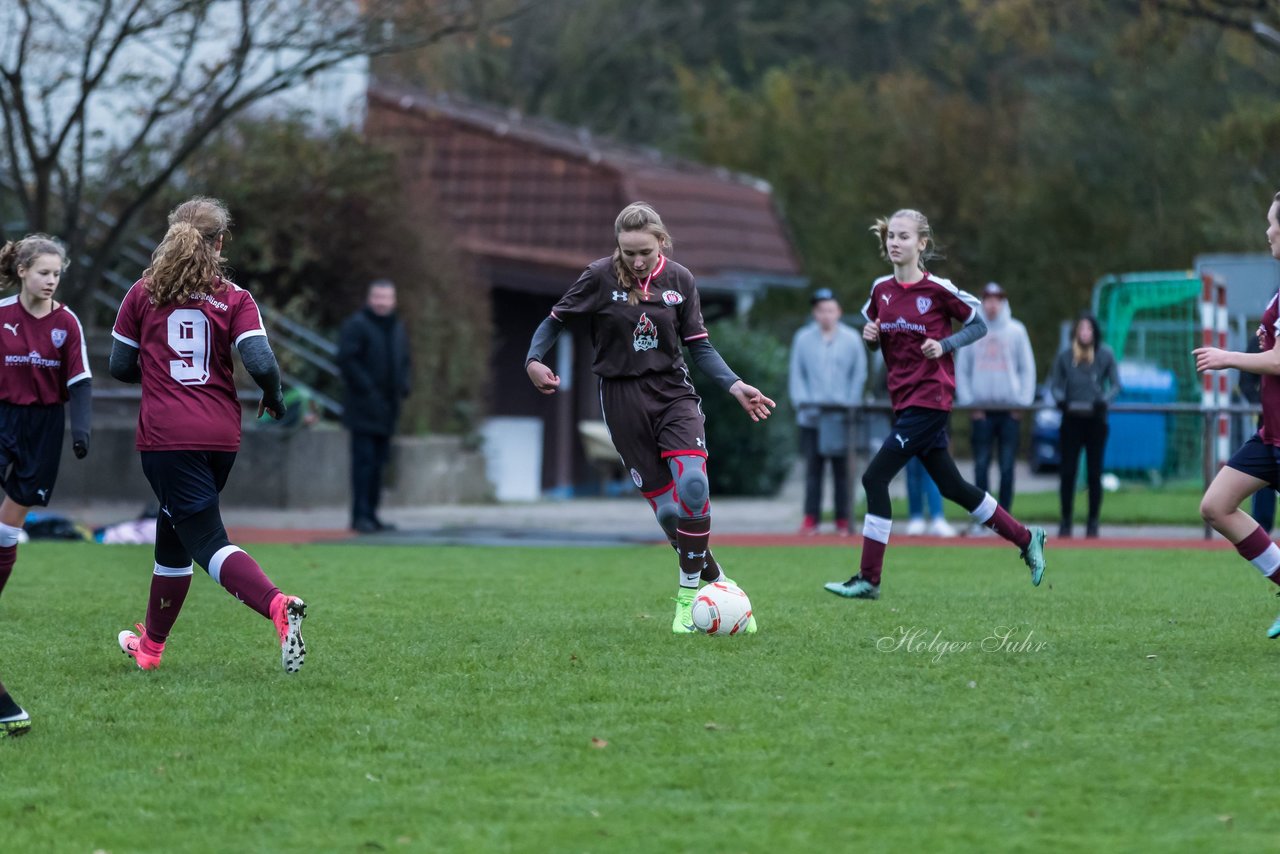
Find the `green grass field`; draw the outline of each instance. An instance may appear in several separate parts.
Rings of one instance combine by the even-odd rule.
[[[846,576],[850,549],[722,549],[721,556],[755,601],[761,633],[740,639],[669,635],[675,570],[666,548],[502,549],[323,546],[253,548],[279,583],[310,601],[308,664],[298,676],[285,676],[269,625],[198,574],[160,671],[140,672],[116,648],[115,634],[142,617],[151,561],[147,548],[30,544],[0,602],[0,675],[35,718],[31,735],[0,742],[0,849],[6,852],[623,851],[1273,851],[1280,836],[1273,697],[1280,646],[1263,637],[1277,607],[1267,584],[1225,547],[1217,552],[1052,550],[1044,586],[1033,590],[1015,553],[1003,548],[893,548],[880,602],[850,602],[822,593],[820,582]]]
[[[1104,524],[1151,525],[1199,525],[1198,507],[1205,490],[1201,484],[1173,484],[1156,488],[1126,483],[1118,492],[1103,494],[1102,519]],[[1052,526],[1056,531],[1059,515],[1059,498],[1055,492],[1015,493],[1013,512],[1023,522]],[[943,500],[944,515],[954,523],[967,524],[970,519],[962,507]],[[1087,495],[1082,491],[1077,494],[1073,508],[1075,521],[1082,530],[1087,516]],[[894,519],[906,519],[909,513],[905,497],[893,501]],[[858,518],[865,512],[865,502],[859,501]],[[999,484],[992,483],[993,489]]]

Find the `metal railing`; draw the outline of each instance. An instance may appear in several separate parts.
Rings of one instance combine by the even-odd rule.
[[[272,331],[272,343],[311,366],[330,389],[336,390],[341,384],[340,370],[334,361],[339,347],[327,338],[270,306],[260,305],[261,315]],[[139,273],[149,265],[154,242],[135,236],[125,240],[116,256],[116,265],[104,271],[103,282],[110,291],[94,286],[90,295],[94,302],[114,312],[135,279],[116,268],[124,261]],[[311,383],[282,368],[281,375],[283,383],[307,393],[325,413],[333,417],[340,417],[344,408],[340,402]],[[113,216],[84,204],[82,210],[91,222],[90,229],[110,229],[117,223]],[[0,175],[0,191],[14,193],[16,189],[5,175]],[[90,266],[90,259],[83,255],[75,260],[86,268]],[[6,229],[19,230],[22,225],[6,223]]]
[[[1108,414],[1151,414],[1200,416],[1202,424],[1201,459],[1201,477],[1205,491],[1227,459],[1219,459],[1215,452],[1219,421],[1222,416],[1250,416],[1255,418],[1262,412],[1258,404],[1237,403],[1206,406],[1200,403],[1184,402],[1151,403],[1133,402],[1117,402],[1108,406]],[[893,407],[887,400],[871,399],[854,408],[856,412],[892,415]],[[1054,407],[1039,404],[1029,407],[1001,407],[1002,411],[1015,410],[1034,415],[1041,411],[1057,411]],[[958,413],[991,410],[989,406],[957,406],[951,411]],[[862,425],[854,418],[855,442],[862,442],[854,447],[866,447],[866,437],[859,435]],[[1205,540],[1212,538],[1213,531],[1206,521],[1203,526]]]

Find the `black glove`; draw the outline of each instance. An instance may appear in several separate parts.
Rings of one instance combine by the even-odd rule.
[[[1093,408],[1093,414],[1097,417],[1105,416],[1107,411],[1107,403],[1102,400],[1094,401]]]
[[[287,410],[287,406],[285,402],[281,391],[277,390],[275,394],[269,397],[264,396],[262,403],[263,408],[266,414],[278,421],[283,419]]]
[[[1056,403],[1056,408],[1064,415],[1067,413],[1068,409],[1067,401],[1063,400]]]
[[[88,434],[82,434],[73,437],[73,453],[77,459],[84,459],[87,455],[89,451],[89,438]]]

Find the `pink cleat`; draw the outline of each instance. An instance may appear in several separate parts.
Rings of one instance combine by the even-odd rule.
[[[278,594],[270,604],[270,613],[280,639],[283,668],[289,673],[296,673],[304,664],[306,652],[305,643],[301,635],[301,623],[305,617],[306,605],[300,598]]]
[[[118,642],[123,652],[127,655],[133,657],[140,669],[149,670],[158,668],[161,662],[164,644],[157,644],[146,637],[144,625],[140,623],[135,625],[138,633],[126,630],[119,633]]]

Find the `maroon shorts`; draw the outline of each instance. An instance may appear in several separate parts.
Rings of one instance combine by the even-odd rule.
[[[685,372],[681,371],[668,373],[600,380],[600,400],[605,422],[615,447],[635,484],[646,496],[664,491],[673,481],[667,459],[685,455],[707,457],[703,414],[699,398]]]

